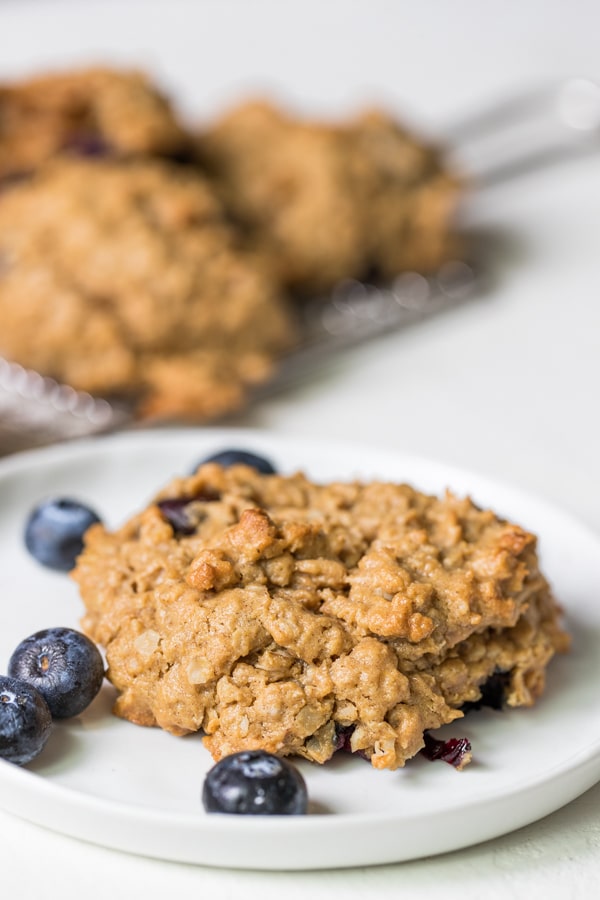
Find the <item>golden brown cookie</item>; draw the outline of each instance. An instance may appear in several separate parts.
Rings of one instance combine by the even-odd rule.
[[[0,178],[29,173],[50,158],[61,153],[128,156],[144,154],[177,154],[185,150],[189,140],[164,95],[140,72],[94,68],[43,75],[19,82],[0,84]]]
[[[88,392],[133,397],[141,415],[199,418],[225,413],[239,406],[248,387],[269,377],[275,359],[293,339],[289,311],[276,285],[250,255],[237,249],[236,238],[209,184],[196,171],[165,162],[63,159],[49,162],[31,177],[4,190],[0,209],[0,355]]]
[[[296,754],[323,764],[343,744],[368,757],[376,768],[395,769],[423,747],[425,732],[461,717],[463,705],[479,701],[491,678],[499,678],[507,705],[531,705],[542,692],[548,660],[568,645],[549,586],[538,568],[535,536],[462,498],[427,496],[406,485],[379,483],[314,484],[302,475],[263,475],[241,464],[226,469],[208,462],[191,477],[172,481],[153,503],[112,534],[101,525],[91,527],[74,573],[86,608],[83,629],[106,649],[108,676],[119,692],[115,713],[141,725],[158,725],[177,735],[204,730],[204,742],[215,759],[242,749],[261,748],[282,755]]]
[[[405,270],[432,271],[457,251],[452,219],[462,188],[457,178],[445,169],[440,151],[422,142],[382,112],[370,112],[344,124],[309,123],[287,115],[267,103],[253,102],[241,105],[202,133],[197,143],[200,158],[214,179],[229,209],[246,231],[250,241],[263,251],[284,283],[306,292],[328,289],[343,278],[364,278],[374,273],[385,280]]]

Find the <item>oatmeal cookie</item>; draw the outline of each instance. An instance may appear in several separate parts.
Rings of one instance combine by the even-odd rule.
[[[3,193],[0,210],[0,355],[85,391],[107,395],[135,397],[140,415],[200,418],[225,413],[240,405],[248,387],[269,377],[275,358],[292,342],[293,322],[279,290],[257,260],[237,247],[236,238],[209,184],[195,171],[162,161],[60,159],[48,163],[27,180],[13,185]]]
[[[444,168],[440,151],[421,142],[383,112],[373,111],[342,125],[308,123],[282,113],[268,103],[250,102],[238,107],[199,136],[198,154],[219,188],[229,209],[246,230],[249,240],[264,252],[284,282],[302,291],[326,290],[343,278],[362,278],[374,274],[387,279],[408,269],[432,271],[456,252],[456,238],[452,231],[452,219],[461,189],[458,179]]]
[[[295,754],[323,764],[344,741],[378,768],[402,767],[424,744],[424,732],[460,718],[463,705],[477,702],[490,678],[501,673],[505,701],[512,706],[531,705],[543,690],[546,666],[554,653],[568,647],[556,603],[538,566],[535,537],[522,528],[451,494],[436,499],[407,486],[387,483],[312,483],[304,476],[263,475],[243,464],[226,468],[207,462],[192,476],[171,482],[151,505],[112,534],[101,525],[92,526],[73,574],[86,607],[83,629],[106,649],[108,676],[118,691],[115,713],[141,725],[157,725],[177,735],[203,730],[205,744],[215,759],[242,749],[260,748],[282,755]]]
[[[68,152],[86,155],[115,155],[182,154],[190,140],[177,120],[167,100],[145,75],[139,72],[94,68],[45,75],[19,82],[0,84],[0,178],[29,173],[57,154]]]

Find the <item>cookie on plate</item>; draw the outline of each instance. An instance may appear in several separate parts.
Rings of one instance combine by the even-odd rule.
[[[139,415],[199,419],[223,414],[240,406],[249,387],[269,377],[276,359],[293,340],[293,322],[280,290],[256,259],[238,249],[237,240],[210,185],[196,171],[163,161],[68,158],[50,161],[27,179],[4,189],[0,210],[0,355],[87,392],[133,399]]]
[[[128,156],[154,154],[169,155],[182,153],[188,145],[189,138],[179,123],[165,96],[141,72],[99,68],[92,68],[47,74],[26,80],[0,84],[0,179],[27,174],[57,154],[104,155]]]
[[[373,276],[388,279],[406,270],[432,271],[457,252],[457,243],[453,228],[454,211],[463,188],[457,178],[445,168],[441,152],[414,136],[385,113],[373,110],[343,124],[307,122],[284,113],[267,102],[246,102],[202,132],[198,141],[199,158],[215,180],[228,208],[247,233],[249,241],[262,250],[285,283],[303,292],[329,289],[341,279]]]
[[[155,501],[112,534],[101,525],[92,526],[73,574],[85,605],[84,630],[107,649],[108,676],[118,691],[115,713],[138,724],[161,727],[177,735],[203,730],[204,742],[215,759],[242,749],[257,748],[325,763],[342,744],[367,757],[376,768],[396,769],[423,748],[425,732],[461,717],[464,705],[477,703],[493,683],[509,706],[529,706],[542,694],[549,659],[568,645],[555,600],[538,565],[534,535],[451,493],[436,499],[405,485],[378,482],[314,484],[303,475],[264,475],[247,466],[205,463],[192,477],[177,479],[162,490]]]

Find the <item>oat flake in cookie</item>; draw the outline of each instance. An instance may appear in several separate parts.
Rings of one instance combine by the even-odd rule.
[[[263,475],[241,464],[227,469],[208,462],[189,478],[174,480],[147,508],[114,533],[93,525],[74,573],[87,611],[82,624],[87,633],[106,648],[109,677],[119,692],[114,712],[140,725],[158,725],[177,735],[203,730],[207,747],[215,759],[239,750],[256,748],[324,763],[332,756],[342,737],[380,769],[400,767],[424,745],[424,732],[459,718],[463,704],[476,702],[491,674],[504,673],[505,702],[511,706],[531,706],[543,690],[546,666],[555,652],[566,650],[569,641],[559,622],[559,610],[538,567],[535,536],[462,498],[426,496],[408,486],[385,483],[315,485],[302,475]]]
[[[134,398],[140,416],[200,419],[224,414],[242,405],[247,388],[269,377],[275,360],[292,341],[291,319],[279,289],[251,255],[241,250],[209,183],[197,172],[162,160],[64,159],[51,160],[28,180],[17,182],[3,192],[0,213],[0,355],[86,392]]]

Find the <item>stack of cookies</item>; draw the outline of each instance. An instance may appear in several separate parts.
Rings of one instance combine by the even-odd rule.
[[[262,103],[248,103],[197,134],[184,127],[162,94],[143,74],[93,68],[0,86],[0,355],[87,392],[132,400],[140,417],[203,420],[240,408],[250,387],[271,378],[278,359],[300,340],[293,304],[305,295],[330,290],[341,278],[389,278],[407,269],[433,270],[453,253],[452,217],[460,187],[455,177],[445,171],[438,151],[419,142],[383,113],[371,113],[344,125],[306,124]]]

